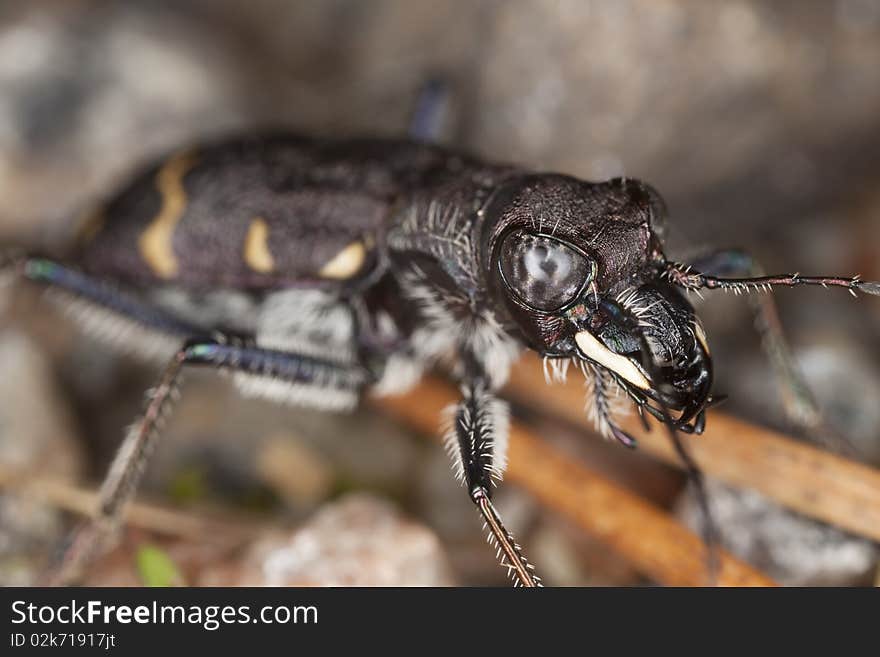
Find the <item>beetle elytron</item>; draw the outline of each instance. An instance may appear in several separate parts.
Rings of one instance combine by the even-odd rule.
[[[243,139],[180,152],[142,175],[84,223],[79,254],[64,263],[40,256],[11,256],[5,266],[24,278],[44,285],[95,333],[168,363],[139,420],[130,429],[104,483],[97,518],[74,534],[58,575],[64,580],[92,555],[110,529],[117,525],[171,404],[183,365],[205,365],[230,371],[242,392],[324,409],[350,409],[367,388],[384,395],[409,388],[438,359],[449,358],[463,395],[451,418],[448,440],[461,476],[517,584],[533,586],[541,583],[493,507],[489,495],[505,467],[507,406],[494,395],[524,347],[537,351],[561,372],[573,361],[591,382],[592,413],[600,433],[632,446],[633,440],[615,424],[608,396],[620,386],[641,412],[660,418],[669,428],[700,433],[712,394],[712,365],[705,332],[681,290],[722,289],[742,291],[780,285],[826,285],[880,295],[880,285],[855,278],[754,275],[750,261],[725,251],[694,269],[668,261],[663,252],[665,209],[657,192],[637,180],[620,178],[594,185],[571,177],[491,164],[414,140],[316,140],[291,136]]]

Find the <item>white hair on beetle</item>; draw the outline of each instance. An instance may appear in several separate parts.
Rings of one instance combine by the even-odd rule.
[[[486,428],[491,427],[492,470],[491,474],[496,483],[502,480],[507,467],[510,424],[510,412],[508,403],[491,395],[489,399],[483,402],[485,413],[481,421],[485,423]]]
[[[479,459],[488,459],[488,472],[494,484],[500,483],[507,466],[507,458],[510,420],[508,403],[493,396],[482,384],[473,389],[462,385],[462,399],[459,403],[448,406],[443,412],[444,422],[443,439],[445,448],[451,459],[456,478],[464,484],[465,480],[464,456],[461,449],[460,436],[466,436],[469,443],[467,452]],[[476,441],[476,436],[482,436],[484,440],[478,449]]]
[[[424,368],[420,362],[404,354],[392,354],[386,361],[382,375],[378,382],[372,385],[370,391],[376,397],[401,394],[413,388],[423,376]]]
[[[426,320],[427,327],[418,328],[414,331],[411,342],[419,355],[429,361],[453,356],[461,326],[452,309],[465,309],[469,303],[465,297],[440,290],[428,283],[426,275],[420,267],[414,265],[400,277],[403,293],[419,307]]]
[[[507,381],[511,367],[523,351],[521,345],[504,331],[491,310],[487,308],[480,310],[476,317],[467,297],[449,292],[431,284],[423,270],[414,265],[400,278],[404,294],[417,303],[425,319],[426,326],[414,331],[411,342],[418,355],[427,360],[438,360],[452,357],[458,349],[464,347],[480,359],[494,390],[500,387]]]
[[[447,405],[442,412],[442,438],[444,448],[450,458],[453,471],[456,478],[463,486],[465,483],[465,476],[463,459],[460,446],[457,427],[457,421],[459,410],[459,403]]]
[[[306,355],[349,365],[355,360],[354,343],[354,322],[350,308],[339,302],[332,294],[319,290],[286,290],[269,295],[260,308],[256,331],[257,344],[261,347]]]
[[[560,383],[564,384],[567,380],[568,372],[571,365],[576,362],[574,358],[552,358],[545,355],[542,360],[542,364],[545,381],[549,385],[555,383]]]
[[[583,373],[587,394],[585,398],[585,410],[588,418],[593,424],[600,435],[607,440],[612,440],[614,436],[611,428],[610,421],[618,417],[629,413],[630,406],[625,395],[621,395],[622,388],[616,379],[607,371],[590,363],[582,361],[579,370]]]
[[[504,331],[491,311],[486,310],[479,319],[472,322],[473,326],[462,328],[473,354],[482,355],[482,361],[493,389],[498,389],[506,383],[512,366],[520,356],[522,352],[522,346]]]
[[[240,393],[245,397],[266,399],[272,401],[295,406],[304,406],[320,410],[337,411],[350,411],[358,404],[358,392],[317,385],[295,383],[281,379],[244,372],[232,372],[233,380]]]
[[[422,250],[427,244],[427,253],[439,262],[449,263],[461,274],[473,281],[476,277],[471,237],[473,218],[470,214],[461,212],[457,206],[444,204],[436,201],[431,201],[426,204],[414,204],[407,213],[400,226],[391,230],[387,237],[387,246],[396,251]]]
[[[217,326],[244,333],[254,333],[256,328],[255,320],[259,310],[259,300],[252,295],[241,291],[230,289],[211,290],[200,293],[189,291],[176,286],[165,286],[149,292],[150,301],[170,314],[198,326]]]
[[[151,363],[168,361],[182,345],[183,338],[151,328],[121,313],[78,296],[60,288],[55,287],[45,290],[45,297],[55,305],[87,334],[121,352]]]
[[[643,297],[638,294],[638,289],[634,287],[628,287],[622,291],[616,296],[616,300],[619,305],[634,316],[635,316],[640,326],[648,328],[656,329],[656,327],[650,320],[651,310],[657,305],[661,303],[659,299],[647,304]]]

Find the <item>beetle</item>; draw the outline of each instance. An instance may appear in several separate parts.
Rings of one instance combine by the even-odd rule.
[[[242,393],[327,410],[350,410],[365,391],[389,395],[409,389],[432,364],[445,359],[461,388],[461,400],[449,413],[446,440],[457,471],[517,585],[536,586],[542,582],[492,505],[492,489],[505,470],[508,408],[495,394],[523,349],[535,350],[559,377],[574,363],[590,383],[590,411],[599,432],[632,448],[636,442],[616,424],[610,395],[620,388],[641,413],[661,419],[697,485],[701,477],[677,436],[677,431],[701,433],[707,407],[714,403],[712,360],[705,330],[684,292],[705,290],[764,291],[776,286],[822,285],[879,295],[880,284],[853,277],[762,276],[748,255],[724,250],[689,265],[669,261],[664,253],[667,212],[659,192],[637,179],[619,178],[597,183],[505,164],[490,163],[419,139],[319,139],[280,134],[234,139],[179,151],[142,173],[83,222],[76,254],[62,261],[36,254],[7,254],[4,269],[42,286],[90,331],[126,349],[167,363],[156,386],[149,392],[143,414],[129,429],[103,484],[96,517],[73,534],[53,581],[65,581],[92,557],[119,522],[175,398],[184,366],[206,366],[230,372]],[[770,301],[762,306],[765,327],[783,363],[787,358]]]

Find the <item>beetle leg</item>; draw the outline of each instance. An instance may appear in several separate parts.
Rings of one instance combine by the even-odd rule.
[[[41,584],[55,586],[69,583],[79,576],[82,570],[115,536],[125,504],[133,495],[147,462],[160,434],[162,424],[178,394],[179,377],[183,362],[182,352],[178,352],[167,365],[156,387],[148,392],[147,403],[143,416],[132,425],[116,455],[99,492],[98,506],[92,518],[81,523],[67,540],[56,563],[53,564]]]
[[[658,407],[654,408],[641,392],[632,390],[632,386],[622,385],[634,400],[642,409],[652,413],[661,423],[695,490],[703,521],[702,536],[706,547],[708,580],[710,584],[716,584],[720,565],[720,533],[714,519],[705,486],[703,473],[688,451],[678,432],[683,429],[689,433],[701,431],[704,421],[703,416],[698,413],[693,425],[683,423],[673,418],[661,395],[656,396]],[[652,380],[662,380],[657,375],[658,363],[653,359],[647,338],[635,315],[624,308],[620,308],[620,313],[636,331],[645,363]],[[660,389],[658,392],[669,392]]]
[[[424,83],[419,91],[410,121],[408,133],[411,138],[421,141],[430,142],[437,142],[441,139],[443,130],[448,122],[450,110],[450,93],[448,83],[439,78],[433,78]]]
[[[587,362],[586,367],[590,374],[589,380],[592,388],[592,404],[590,408],[593,420],[599,433],[606,438],[614,438],[623,445],[634,450],[637,446],[637,440],[618,427],[612,416],[612,411],[608,391],[609,382],[601,369]],[[642,406],[637,406],[641,410]]]
[[[99,493],[99,501],[95,516],[76,530],[65,547],[59,561],[47,578],[47,583],[58,584],[70,581],[87,565],[116,533],[126,506],[134,494],[149,457],[158,441],[163,424],[179,394],[183,365],[203,365],[257,375],[263,378],[316,386],[328,391],[336,390],[357,394],[369,380],[367,372],[359,367],[347,366],[311,357],[218,341],[226,339],[219,335],[217,339],[193,339],[184,344],[168,362],[157,385],[148,393],[144,413],[130,428],[113,461]]]
[[[770,362],[776,377],[782,385],[782,400],[787,417],[797,426],[807,430],[812,437],[823,443],[831,442],[848,450],[852,448],[848,441],[828,426],[818,405],[796,362],[784,332],[775,299],[771,294],[746,295],[755,317],[755,326],[761,340],[762,348]],[[738,249],[726,249],[709,254],[693,262],[693,268],[714,276],[738,276],[761,277],[764,273],[760,264],[748,253]]]
[[[667,424],[666,427],[669,438],[679,458],[684,466],[689,480],[693,486],[703,523],[701,535],[706,548],[706,560],[709,584],[716,585],[721,563],[720,557],[721,535],[710,506],[709,496],[705,486],[705,479],[702,471],[693,459],[690,453],[685,446],[679,434],[671,424]]]
[[[509,419],[507,404],[492,395],[484,377],[471,377],[462,387],[463,400],[447,410],[450,425],[446,433],[447,449],[453,459],[458,477],[466,484],[469,495],[481,514],[488,530],[490,543],[497,548],[499,561],[508,569],[516,584],[529,587],[541,586],[541,581],[512,535],[505,527],[491,500],[492,488],[501,477],[506,463],[506,445]]]
[[[18,263],[18,271],[25,279],[44,284],[73,296],[92,303],[118,316],[160,332],[164,335],[179,341],[189,336],[198,334],[203,331],[193,325],[182,322],[158,311],[114,286],[96,279],[88,275],[45,258],[32,256],[24,258]]]

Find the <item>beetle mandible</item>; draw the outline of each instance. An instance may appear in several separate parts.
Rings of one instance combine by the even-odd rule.
[[[631,447],[635,441],[616,424],[608,395],[620,387],[640,412],[661,419],[699,485],[699,475],[676,437],[676,431],[701,433],[712,396],[712,361],[705,332],[683,290],[769,290],[772,286],[823,285],[880,295],[880,284],[853,277],[761,276],[752,260],[737,251],[721,251],[690,266],[669,261],[663,253],[666,212],[661,196],[646,183],[624,177],[595,184],[564,175],[490,163],[416,139],[334,140],[276,135],[244,138],[181,151],[142,174],[84,222],[76,255],[62,262],[36,254],[9,256],[4,266],[22,278],[46,286],[86,328],[126,348],[167,363],[140,419],[129,429],[101,489],[96,516],[75,533],[56,572],[54,581],[66,580],[96,553],[108,532],[118,524],[172,404],[184,366],[202,365],[229,371],[242,393],[328,410],[349,410],[366,390],[385,395],[406,390],[436,361],[449,358],[463,397],[450,414],[447,441],[459,474],[517,584],[532,586],[542,583],[491,503],[492,489],[506,467],[507,404],[495,395],[522,350],[533,349],[562,373],[573,363],[590,382],[591,414],[600,433]]]

